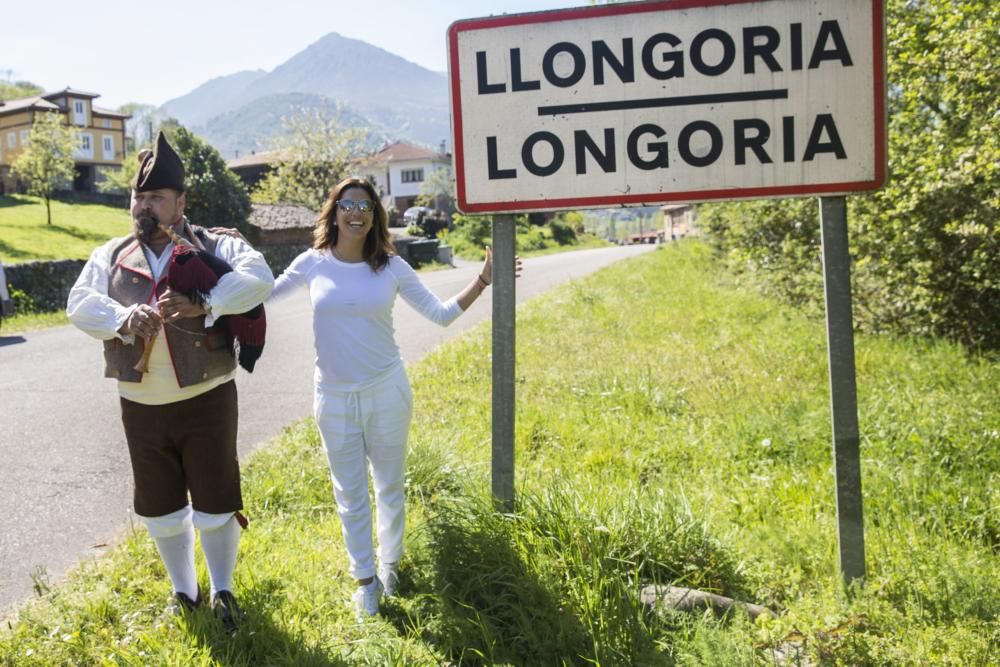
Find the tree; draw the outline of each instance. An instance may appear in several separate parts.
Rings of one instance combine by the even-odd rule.
[[[890,180],[883,190],[856,201],[858,247],[871,272],[884,287],[883,320],[909,332],[944,335],[977,347],[1000,349],[1000,156],[1000,115],[997,111],[997,95],[1000,90],[1000,39],[997,32],[1000,6],[988,0],[890,0],[888,16],[888,79],[895,84],[889,98],[890,131],[889,136]]]
[[[443,212],[445,216],[450,219],[451,214],[455,211],[455,180],[448,168],[436,168],[421,184],[420,193],[416,200],[417,205],[430,207]]]
[[[276,167],[264,178],[253,193],[254,201],[265,203],[281,203],[302,205],[314,211],[320,210],[328,195],[330,187],[346,175],[355,160],[369,153],[366,147],[371,141],[369,130],[345,125],[342,113],[330,114],[320,111],[300,111],[281,120],[286,133],[274,140],[273,148],[283,156]]]
[[[137,146],[151,145],[161,124],[167,120],[162,112],[154,105],[131,102],[118,107],[118,111],[131,116],[126,122],[126,134],[127,152],[134,152]]]
[[[183,162],[185,169],[186,200],[185,213],[192,223],[207,227],[216,226],[234,226],[245,234],[249,231],[247,225],[251,207],[250,198],[244,186],[237,176],[227,168],[225,161],[216,149],[179,124],[165,122],[161,127]]]
[[[0,82],[0,99],[5,100],[24,98],[39,95],[43,92],[42,88],[30,82],[24,81],[18,81],[13,83],[6,82]]]
[[[1000,349],[1000,128],[995,98],[1000,87],[1000,40],[995,29],[1000,19],[1000,6],[990,0],[889,0],[887,10],[889,105],[889,181],[881,191],[848,198],[855,303],[860,324],[868,330],[944,336],[978,349]],[[752,272],[761,272],[787,296],[816,304],[821,301],[818,223],[815,202],[787,200],[702,206],[698,220],[733,262]]]
[[[234,226],[244,234],[248,232],[247,224],[251,208],[250,198],[243,184],[236,175],[227,168],[224,160],[216,149],[172,119],[167,118],[157,127],[164,132],[181,159],[185,169],[186,202],[185,213],[191,222],[203,226]],[[121,169],[107,172],[104,179],[98,186],[102,191],[130,193],[132,181],[138,169],[137,153],[124,160]],[[151,147],[151,141],[138,150]]]
[[[44,198],[47,214],[47,224],[51,224],[51,213],[50,200],[54,191],[74,178],[74,154],[79,146],[79,140],[75,131],[64,123],[65,119],[61,113],[37,113],[30,132],[28,144],[16,156],[11,166],[11,175],[24,184],[28,193]]]

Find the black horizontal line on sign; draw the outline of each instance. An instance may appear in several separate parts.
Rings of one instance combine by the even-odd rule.
[[[629,100],[624,100],[545,106],[538,107],[538,115],[542,116],[649,108],[682,106],[781,99],[787,99],[788,89],[767,90],[697,95]]]

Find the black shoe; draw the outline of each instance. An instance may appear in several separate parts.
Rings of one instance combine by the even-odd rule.
[[[243,612],[240,608],[233,593],[226,590],[222,590],[217,592],[213,598],[212,603],[212,609],[223,625],[225,629],[230,635],[234,635],[245,620],[245,616]]]
[[[180,592],[175,592],[172,597],[170,602],[166,608],[166,613],[170,615],[177,616],[181,614],[194,611],[201,603],[202,598],[199,590],[197,597],[193,602],[187,594]]]

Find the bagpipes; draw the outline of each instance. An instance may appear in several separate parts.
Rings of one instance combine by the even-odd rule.
[[[179,235],[167,225],[159,224],[160,228],[170,237],[174,244],[167,270],[167,286],[172,290],[185,295],[194,303],[200,303],[202,294],[207,294],[218,282],[221,277],[233,270],[226,261],[203,249],[197,247]],[[210,330],[225,334],[227,349],[235,356],[238,348],[238,364],[251,373],[263,350],[266,331],[266,318],[263,304],[259,304],[249,311],[238,315],[228,315],[217,318]],[[146,342],[142,356],[134,369],[144,373],[148,371],[148,362],[155,335]]]

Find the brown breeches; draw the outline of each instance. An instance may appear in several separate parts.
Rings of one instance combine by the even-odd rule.
[[[212,514],[221,514],[242,509],[239,465],[236,446],[238,414],[235,381],[229,381],[205,393],[183,401],[161,405],[145,405],[121,398],[122,419],[128,444],[134,479],[134,509],[139,516],[158,517],[180,510],[188,504],[188,493],[194,510]]]

